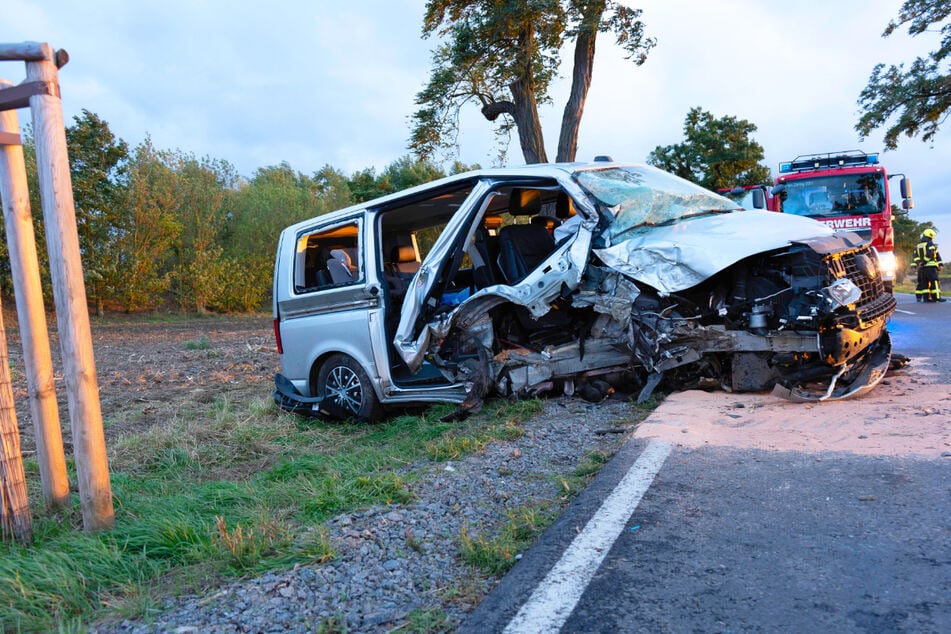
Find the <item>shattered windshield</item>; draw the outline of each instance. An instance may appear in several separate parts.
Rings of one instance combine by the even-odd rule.
[[[625,235],[653,226],[668,225],[692,216],[741,211],[735,202],[671,174],[649,166],[628,166],[579,171],[575,175],[577,182],[593,197],[613,214],[614,220],[604,233],[612,244],[626,239]]]
[[[846,174],[831,176],[786,180],[785,191],[782,195],[782,212],[798,215],[819,218],[834,216],[882,213],[885,209],[884,177],[882,173],[871,172],[862,174]]]

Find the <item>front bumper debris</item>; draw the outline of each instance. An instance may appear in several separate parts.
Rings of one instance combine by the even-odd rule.
[[[797,402],[814,402],[842,400],[863,395],[875,387],[885,376],[891,361],[891,342],[888,332],[883,330],[881,337],[852,362],[843,364],[826,386],[800,385],[789,387],[777,384],[772,391],[773,395]]]

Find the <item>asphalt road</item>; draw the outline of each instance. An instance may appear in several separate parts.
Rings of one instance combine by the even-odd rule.
[[[899,296],[899,309],[891,323],[894,351],[911,357],[911,363],[862,400],[814,405],[778,403],[770,395],[695,394],[671,397],[661,405],[552,528],[528,552],[461,628],[461,632],[951,632],[951,397],[948,380],[951,361],[951,303],[916,305],[911,296]]]
[[[897,311],[889,324],[894,350],[913,357],[931,357],[936,355],[940,358],[947,358],[951,353],[951,288],[947,294],[949,301],[937,304],[931,303],[915,303],[913,294],[896,294],[899,303]]]

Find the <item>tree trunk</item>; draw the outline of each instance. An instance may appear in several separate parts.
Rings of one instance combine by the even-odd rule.
[[[556,159],[559,163],[575,161],[577,149],[577,141],[587,95],[591,82],[596,40],[601,16],[605,8],[605,1],[590,3],[584,13],[576,40],[571,89],[564,111]]]
[[[519,76],[509,84],[514,104],[514,112],[513,116],[519,135],[519,139],[524,158],[527,164],[548,163],[537,107],[532,61],[534,57],[535,45],[534,33],[531,23],[525,23],[519,36],[520,61],[519,61]]]
[[[544,163],[548,161],[544,145],[543,135],[539,119],[535,97],[531,85],[527,85],[521,78],[510,84],[515,110],[513,115],[519,135],[519,139],[524,158],[527,164]]]

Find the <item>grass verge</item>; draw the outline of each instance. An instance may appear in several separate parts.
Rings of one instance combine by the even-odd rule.
[[[483,530],[476,534],[471,533],[469,527],[464,527],[460,534],[460,550],[463,560],[489,574],[500,575],[508,571],[517,559],[518,555],[528,547],[554,520],[560,507],[554,503],[540,506],[521,507],[507,510],[507,519],[499,533],[493,536]]]
[[[538,402],[499,403],[485,415],[449,425],[438,420],[454,407],[436,405],[420,415],[403,415],[377,425],[336,424],[298,418],[279,411],[268,401],[254,398],[245,401],[223,398],[208,404],[166,403],[158,419],[165,421],[111,442],[110,457],[116,524],[114,530],[83,534],[76,499],[70,511],[62,514],[34,513],[34,542],[27,547],[11,543],[0,543],[0,631],[31,631],[82,630],[82,623],[105,616],[149,618],[165,595],[201,591],[226,579],[307,563],[324,562],[336,556],[321,522],[337,514],[373,506],[411,502],[415,468],[436,461],[458,458],[495,440],[516,439],[522,432],[519,422],[540,409]],[[438,613],[422,612],[415,615],[406,631],[421,631],[440,622]],[[36,485],[30,495],[33,510],[43,508]],[[39,481],[36,463],[27,461],[31,484]]]

